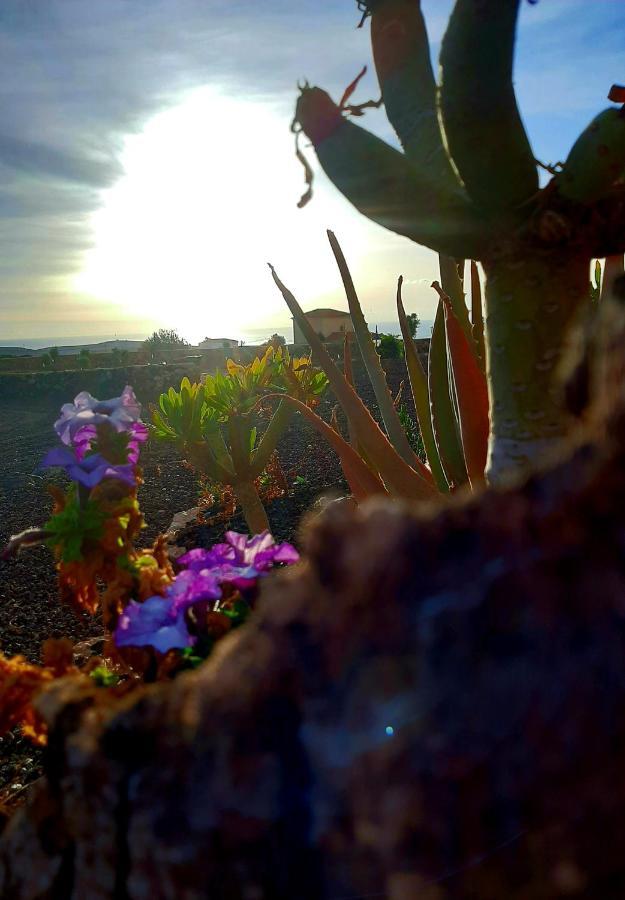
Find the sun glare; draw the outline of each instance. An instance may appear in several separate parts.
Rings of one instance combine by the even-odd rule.
[[[174,108],[156,115],[139,135],[128,138],[123,155],[124,177],[104,195],[102,207],[93,217],[94,243],[75,285],[92,296],[122,305],[126,314],[169,325],[193,340],[206,336],[239,336],[249,327],[272,319],[288,321],[289,316],[269,277],[266,262],[271,260],[285,277],[295,278],[300,300],[308,306],[337,290],[337,272],[325,240],[325,227],[340,228],[344,222],[350,260],[356,264],[359,254],[357,217],[340,198],[328,194],[301,212],[295,204],[303,189],[303,172],[295,159],[286,116],[269,103],[237,99],[211,89],[201,89]]]

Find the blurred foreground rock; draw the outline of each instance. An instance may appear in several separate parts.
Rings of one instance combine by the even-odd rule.
[[[593,357],[592,338],[573,390],[576,410],[583,414],[588,393],[599,398],[582,438],[546,470],[517,488],[454,500],[442,508],[413,510],[385,503],[357,510],[336,503],[310,528],[308,563],[267,583],[261,608],[249,625],[224,642],[206,666],[169,684],[152,687],[111,710],[92,691],[62,681],[42,702],[52,726],[44,781],[5,829],[0,849],[0,897],[13,899],[220,900],[340,900],[373,896],[390,900],[623,898],[625,890],[625,347],[620,319],[610,324],[607,356]]]

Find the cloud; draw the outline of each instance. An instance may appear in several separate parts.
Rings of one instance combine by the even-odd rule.
[[[0,133],[0,162],[7,166],[35,176],[47,176],[51,179],[73,182],[91,187],[104,187],[122,174],[122,167],[116,159],[97,159],[87,155],[76,155],[56,148],[44,143],[25,140],[13,136]]]
[[[92,238],[91,219],[106,191],[120,178],[122,153],[128,137],[141,131],[155,114],[180,102],[192,90],[206,84],[278,108],[287,128],[297,79],[306,77],[338,96],[370,56],[367,28],[357,31],[358,9],[346,0],[137,0],[0,0],[0,102],[3,111],[0,147],[0,294],[5,313],[13,302],[16,317],[28,291],[37,305],[62,277],[76,273]],[[540,155],[553,159],[563,152],[594,110],[600,108],[612,80],[618,80],[625,28],[625,5],[607,0],[542,0],[537,6],[523,5],[516,72],[521,105]],[[436,59],[452,1],[448,0],[422,0]],[[367,117],[366,126],[388,140],[395,139],[382,112]],[[359,89],[359,99],[378,95],[371,69]],[[406,249],[404,241],[392,244],[392,262]],[[250,134],[251,151],[263,135]],[[51,303],[58,302],[58,294],[50,293]]]
[[[38,297],[47,278],[75,272],[90,240],[90,217],[99,207],[103,193],[122,175],[120,160],[127,137],[140,131],[154,114],[178,103],[191,89],[213,83],[235,94],[272,100],[282,98],[285,110],[292,102],[297,77],[306,73],[326,79],[331,89],[351,79],[355,65],[341,61],[346,29],[360,61],[368,53],[366,41],[355,29],[356,15],[339,3],[320,16],[318,3],[306,0],[285,9],[281,2],[260,4],[227,0],[49,0],[2,0],[0,7],[0,102],[4,111],[0,139],[0,235],[4,250],[0,268],[5,304],[11,302],[6,290],[18,284]],[[319,32],[332,64],[320,66]]]

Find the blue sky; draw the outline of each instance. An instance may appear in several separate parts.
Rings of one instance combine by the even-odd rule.
[[[406,305],[428,319],[435,305],[429,283],[436,274],[436,255],[376,227],[355,213],[318,172],[313,200],[303,212],[294,207],[304,185],[288,129],[299,77],[323,86],[336,97],[370,57],[368,28],[357,30],[358,13],[352,0],[21,0],[2,0],[0,7],[0,88],[3,112],[0,135],[0,339],[79,334],[142,333],[166,324],[191,337],[240,333],[251,325],[278,325],[288,320],[263,263],[269,258],[306,307],[345,304],[324,233],[328,226],[336,231],[348,256],[367,316],[373,322],[392,318],[396,274],[406,276]],[[610,84],[625,81],[625,0],[542,0],[536,5],[522,4],[515,73],[519,102],[537,157],[547,162],[562,159],[578,133],[603,106]],[[422,0],[435,60],[452,0]],[[382,112],[368,115],[366,125],[390,141],[395,141]],[[372,68],[359,88],[358,100],[378,95]]]

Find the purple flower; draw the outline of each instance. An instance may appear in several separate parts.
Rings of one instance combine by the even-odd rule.
[[[139,458],[139,444],[147,441],[149,434],[149,428],[142,422],[138,421],[132,423],[127,430],[128,437],[127,450],[127,456],[128,462],[136,465]],[[81,426],[73,435],[72,443],[78,459],[83,459],[97,440],[97,426],[93,424]]]
[[[257,578],[277,563],[290,564],[299,561],[299,554],[289,543],[276,545],[270,533],[266,531],[251,538],[245,535],[230,531],[225,536],[227,543],[220,543],[209,549],[195,548],[179,558],[178,563],[187,566],[189,571],[200,573],[210,571],[221,583],[229,583],[240,589],[252,587]]]
[[[173,606],[176,611],[185,610],[194,603],[203,600],[219,599],[222,593],[217,579],[212,571],[206,570],[197,572],[188,570],[180,573],[166,591],[166,596],[173,602]]]
[[[131,387],[127,385],[119,397],[103,401],[99,401],[86,391],[79,393],[75,398],[73,403],[64,404],[61,409],[61,416],[55,423],[54,427],[62,442],[68,445],[72,443],[73,438],[77,431],[85,426],[93,426],[107,422],[118,432],[130,430],[132,424],[138,422],[141,408]]]
[[[167,589],[165,597],[155,596],[151,597],[143,603],[130,602],[120,617],[114,636],[117,646],[151,646],[163,654],[171,649],[192,646],[196,639],[189,633],[185,618],[185,611],[197,601],[219,599],[222,593],[214,575],[209,572],[198,573],[186,571],[181,573]]]
[[[128,430],[129,434],[128,449],[128,461],[133,464],[137,464],[139,457],[139,444],[143,443],[148,440],[149,434],[149,429],[143,422],[137,421],[132,423]]]
[[[226,563],[206,571],[210,571],[213,576],[217,579],[219,583],[228,583],[240,590],[248,589],[254,586],[257,580],[263,573],[252,566],[237,566]]]
[[[85,425],[78,429],[74,434],[72,442],[77,457],[80,461],[85,457],[90,450],[97,437],[97,430],[95,425]]]
[[[276,544],[271,534],[267,531],[249,538],[245,535],[228,530],[225,535],[226,541],[234,548],[236,565],[253,565],[258,571],[265,571],[276,563],[293,564],[299,560],[299,554],[292,545],[288,543]]]
[[[176,610],[171,597],[152,596],[142,603],[130,602],[119,618],[114,635],[115,642],[118,647],[133,646],[151,646],[162,654],[172,649],[181,649],[192,646],[196,639],[190,635],[185,621],[184,610]]]
[[[234,552],[233,548],[226,544],[217,544],[212,549],[194,548],[178,558],[178,562],[187,567],[190,571],[197,572],[208,569],[213,569],[227,563],[231,563],[234,559]]]
[[[70,448],[55,448],[48,452],[41,464],[41,468],[56,467],[63,468],[70,479],[91,489],[105,479],[110,478],[120,480],[134,487],[136,483],[133,464],[113,465],[103,458],[100,454],[96,453],[81,459]]]

